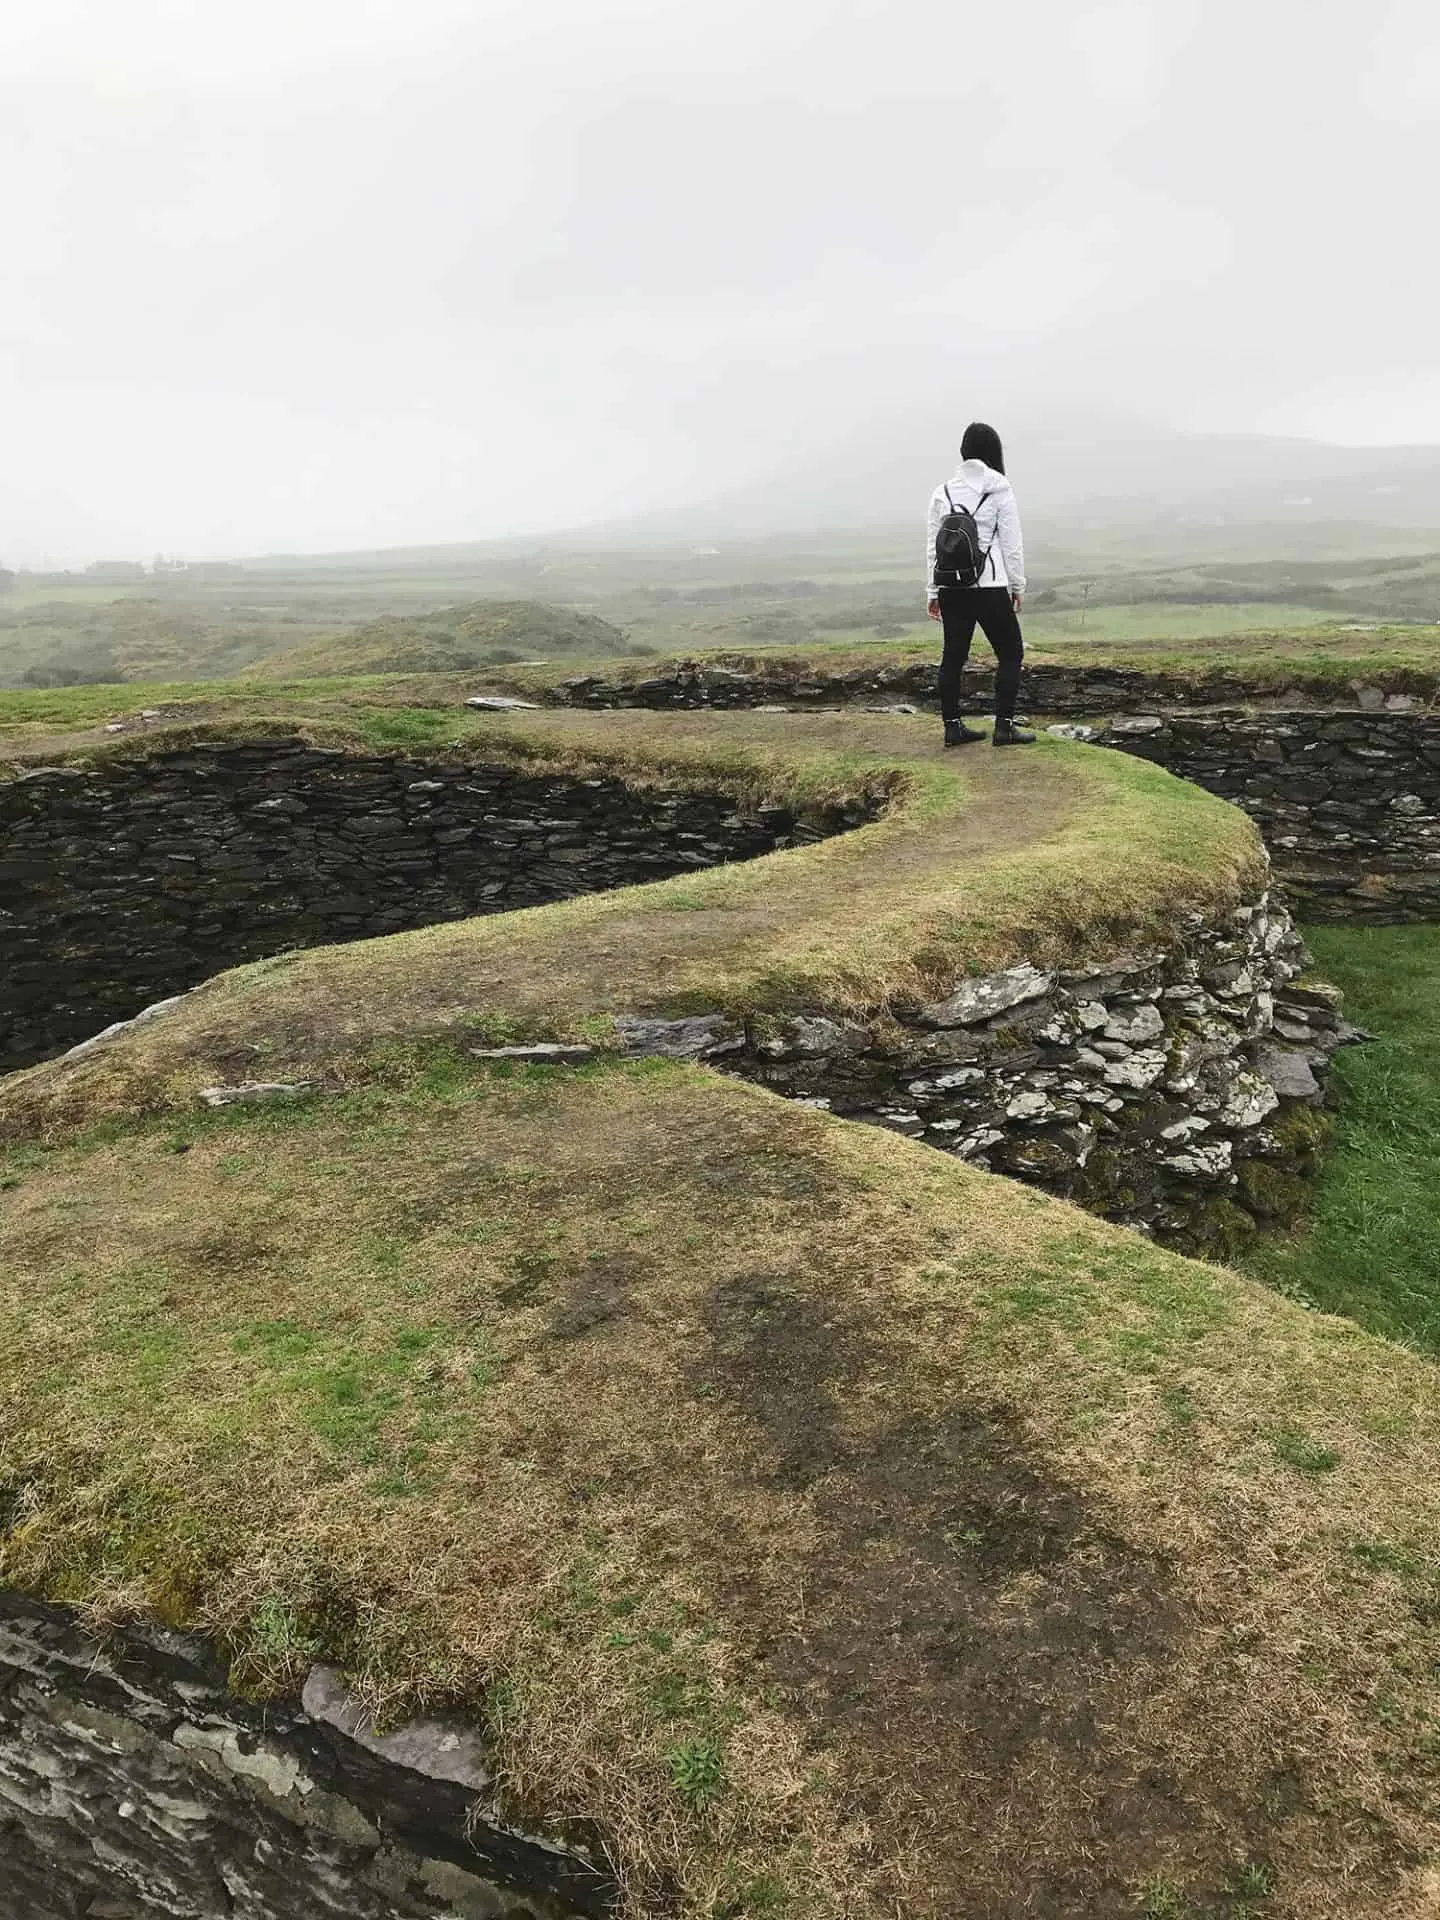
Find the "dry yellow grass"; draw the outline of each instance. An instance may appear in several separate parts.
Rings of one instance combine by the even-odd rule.
[[[1419,1872],[1433,1844],[1440,1405],[1433,1368],[1411,1355],[896,1138],[834,1121],[701,1071],[647,1067],[490,1074],[433,1063],[417,1078],[283,1112],[205,1117],[16,1157],[0,1223],[0,1581],[113,1613],[140,1607],[220,1633],[253,1686],[284,1686],[317,1650],[346,1663],[390,1711],[440,1702],[481,1716],[527,1818],[598,1821],[639,1913],[932,1920],[1028,1913],[1254,1915],[1354,1920],[1428,1913]],[[1272,1890],[1248,1910],[1236,1888]]]

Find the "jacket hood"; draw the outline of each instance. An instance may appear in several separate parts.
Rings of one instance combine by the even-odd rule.
[[[1007,476],[992,468],[977,457],[959,461],[952,479],[965,482],[977,486],[994,494],[1011,487]]]

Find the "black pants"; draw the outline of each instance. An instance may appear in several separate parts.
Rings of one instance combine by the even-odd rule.
[[[969,655],[975,627],[978,622],[996,656],[995,713],[998,720],[1014,719],[1023,655],[1023,640],[1010,589],[1001,587],[945,588],[938,593],[945,645],[939,675],[939,690],[942,718],[958,719],[961,676]]]

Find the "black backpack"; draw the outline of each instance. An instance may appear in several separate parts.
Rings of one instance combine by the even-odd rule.
[[[973,510],[956,506],[947,486],[943,489],[950,511],[942,520],[936,534],[933,586],[936,590],[954,587],[976,587],[989,557],[989,548],[981,549],[977,515],[990,493],[983,493]]]

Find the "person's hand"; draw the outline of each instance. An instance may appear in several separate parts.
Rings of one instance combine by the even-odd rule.
[[[1023,610],[1024,600],[1024,594],[1021,592],[1015,592],[1012,596],[1014,610],[1017,614]]]
[[[939,621],[941,617],[938,597],[931,597],[927,604],[928,617],[932,620]]]

